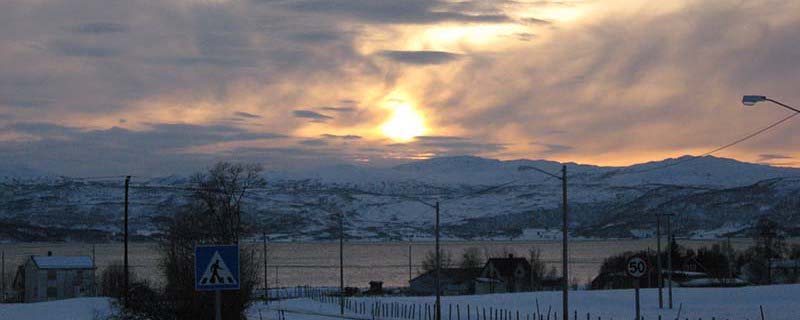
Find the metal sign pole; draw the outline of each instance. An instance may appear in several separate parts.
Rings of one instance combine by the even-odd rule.
[[[640,307],[640,283],[639,278],[635,278],[634,280],[635,284],[635,308],[636,308],[635,312],[636,316],[635,320],[641,320]]]
[[[219,290],[215,290],[215,320],[222,320],[221,311],[221,291]]]
[[[642,276],[648,276],[649,268],[647,261],[641,257],[634,256],[626,260],[626,267],[625,265],[627,275],[631,278],[634,283],[635,293],[635,308],[636,320],[641,320],[640,305],[640,284]]]

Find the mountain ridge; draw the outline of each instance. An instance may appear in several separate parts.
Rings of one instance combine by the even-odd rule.
[[[499,160],[468,156],[458,156],[416,161],[387,168],[379,168],[341,164],[295,172],[264,172],[269,188],[252,192],[245,209],[249,217],[247,223],[258,229],[268,230],[276,238],[290,240],[324,240],[335,236],[326,209],[319,207],[317,199],[330,199],[347,214],[348,235],[355,239],[397,240],[413,236],[420,238],[430,237],[431,209],[420,201],[441,203],[444,237],[450,239],[548,239],[560,226],[561,185],[559,180],[532,170],[520,171],[519,166],[534,166],[558,175],[562,163],[546,160]],[[654,215],[664,213],[676,213],[676,233],[689,237],[709,237],[727,235],[746,235],[753,222],[767,213],[786,222],[787,230],[800,230],[798,211],[800,195],[800,169],[768,166],[709,156],[698,158],[682,157],[624,167],[607,167],[568,163],[568,196],[573,236],[600,238],[645,236],[654,229]],[[0,240],[18,241],[79,239],[83,233],[108,240],[119,236],[122,205],[122,179],[98,180],[63,177],[14,178],[0,179]],[[188,200],[190,181],[187,176],[174,175],[147,179],[134,177],[131,192],[131,226],[137,237],[150,238],[158,235],[158,222],[167,218]]]

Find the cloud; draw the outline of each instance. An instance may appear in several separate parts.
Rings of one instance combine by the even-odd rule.
[[[60,41],[55,43],[50,46],[50,50],[56,54],[71,57],[100,58],[105,58],[118,56],[121,52],[117,49],[113,48],[98,46],[69,42]]]
[[[343,135],[325,134],[320,135],[325,138],[332,139],[352,140],[358,140],[362,139],[362,137],[357,135]]]
[[[287,36],[289,40],[298,42],[307,43],[321,43],[333,41],[338,41],[343,39],[342,34],[335,32],[313,31],[306,32],[294,33]]]
[[[238,111],[233,114],[239,117],[253,119],[257,119],[262,117],[258,115],[245,112]]]
[[[287,4],[288,7],[295,11],[307,13],[326,14],[333,14],[373,23],[424,24],[430,24],[444,22],[502,22],[511,20],[507,15],[493,12],[489,13],[468,13],[451,10],[452,3],[436,0],[407,0],[403,1],[385,0],[362,1],[354,0],[307,0],[303,1],[294,1]]]
[[[0,105],[3,105],[18,108],[31,108],[44,107],[52,103],[52,101],[47,99],[29,98],[15,98],[0,98]]]
[[[110,22],[96,22],[94,23],[87,23],[79,25],[73,28],[73,31],[77,33],[88,34],[108,34],[123,33],[128,32],[128,27],[122,24]]]
[[[207,146],[188,160],[193,164],[222,157],[238,157],[233,151],[265,142],[269,146],[246,154],[247,159],[287,164],[312,163],[311,157],[345,160],[358,156],[378,157],[466,154],[512,159],[541,153],[555,160],[615,165],[710,150],[774,122],[784,115],[779,108],[741,109],[739,99],[743,92],[763,93],[789,101],[800,101],[795,85],[800,79],[799,53],[800,1],[775,0],[768,5],[720,1],[654,3],[613,2],[600,4],[590,1],[494,1],[394,0],[164,1],[155,2],[88,0],[38,2],[11,0],[0,1],[0,43],[4,43],[0,64],[0,114],[6,115],[0,133],[6,140],[20,136],[37,138],[3,143],[0,152],[9,161],[38,163],[45,171],[71,170],[56,160],[62,155],[80,170],[146,168],[180,169],[189,149]],[[388,145],[378,129],[388,116],[384,103],[400,96],[424,116],[431,135],[409,143]],[[763,155],[800,156],[787,146],[800,145],[800,126],[785,125],[724,151],[723,155],[756,162]],[[295,134],[327,141],[329,146],[306,146],[297,138],[280,138]],[[135,160],[125,160],[125,152],[144,154]],[[74,150],[99,155],[97,161]],[[173,125],[178,121],[195,127]]]
[[[437,51],[381,51],[380,55],[394,61],[403,63],[420,65],[433,64],[445,64],[459,59],[462,55],[447,52]]]
[[[526,24],[533,25],[551,25],[552,23],[553,22],[547,20],[531,17],[528,17],[520,19],[520,21]]]
[[[568,152],[574,150],[574,147],[565,145],[534,142],[531,142],[530,145],[543,149],[540,152],[545,155],[549,155]]]
[[[760,154],[759,157],[759,162],[766,162],[778,160],[783,160],[794,159],[794,157],[785,155],[777,154]]]
[[[347,113],[352,112],[356,110],[356,108],[352,107],[321,107],[318,109],[325,111],[338,112],[343,113]]]
[[[201,125],[158,123],[151,124],[147,130],[133,130],[117,127],[99,130],[64,126],[56,124],[37,122],[19,122],[1,129],[0,130],[21,133],[37,137],[30,141],[0,141],[0,164],[19,163],[21,159],[35,167],[47,167],[58,173],[80,175],[89,175],[93,173],[114,173],[134,171],[144,175],[178,173],[186,173],[208,165],[215,157],[208,154],[185,152],[193,147],[223,143],[254,141],[278,141],[288,137],[286,135],[266,132],[256,133],[225,125]]]
[[[307,146],[324,146],[328,144],[325,140],[317,139],[307,139],[309,140],[304,140],[300,141],[300,144]]]
[[[306,110],[294,110],[293,115],[297,118],[311,119],[312,121],[323,122],[333,119],[334,118],[314,111]]]

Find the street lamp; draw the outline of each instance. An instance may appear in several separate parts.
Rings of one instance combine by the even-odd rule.
[[[566,165],[562,165],[561,176],[530,166],[522,166],[518,167],[518,171],[534,170],[554,178],[561,180],[562,184],[562,265],[562,294],[563,316],[563,320],[569,320],[568,293],[568,288],[569,284],[568,279],[568,221],[567,198],[567,186]]]
[[[753,106],[760,102],[771,102],[776,104],[780,106],[796,112],[800,113],[800,109],[795,108],[773,99],[769,98],[765,96],[757,95],[744,95],[742,99],[742,103],[746,106]]]

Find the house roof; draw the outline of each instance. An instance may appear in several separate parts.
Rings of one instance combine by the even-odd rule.
[[[475,279],[481,275],[482,268],[441,268],[441,274],[442,278],[448,279],[454,283],[461,283]],[[429,276],[435,276],[435,270],[431,270],[411,280],[413,281],[419,278]]]
[[[94,269],[94,264],[90,256],[31,256],[31,258],[39,269]]]
[[[525,270],[529,270],[530,266],[529,262],[524,258],[517,258],[510,256],[506,258],[491,258],[487,261],[487,265],[492,264],[499,274],[504,277],[513,275],[517,268],[521,263]]]

